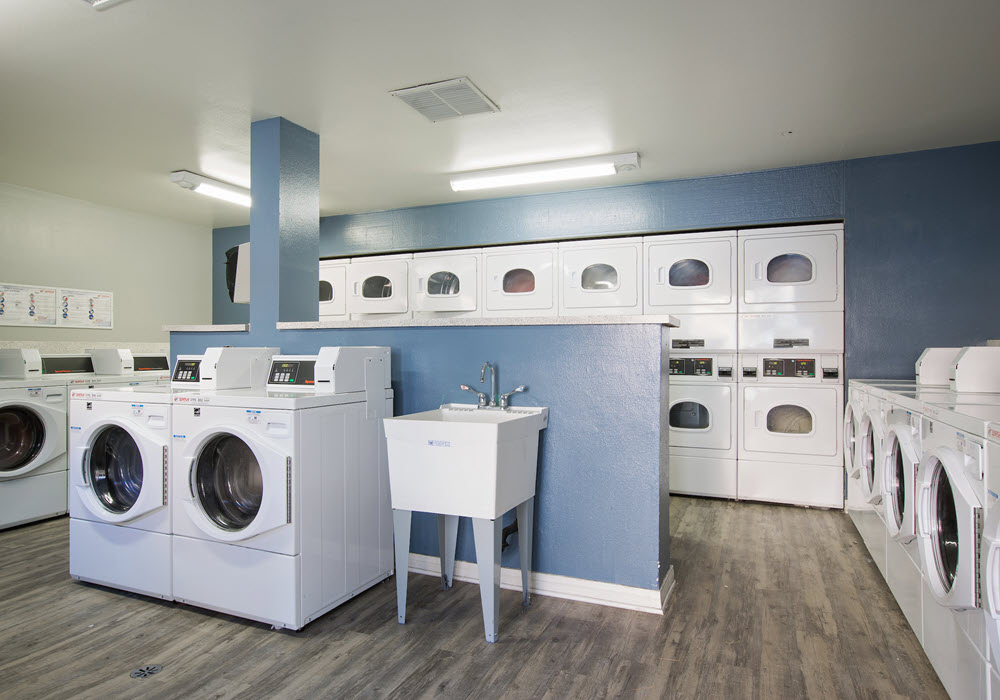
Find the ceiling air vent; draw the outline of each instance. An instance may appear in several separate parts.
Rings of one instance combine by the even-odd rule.
[[[498,112],[499,108],[466,77],[453,79],[390,91],[391,95],[397,97],[431,121],[436,122],[476,114]]]

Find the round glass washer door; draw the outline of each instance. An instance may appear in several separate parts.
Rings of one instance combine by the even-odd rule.
[[[102,429],[97,435],[90,450],[87,469],[90,486],[100,505],[110,512],[119,514],[128,512],[135,504],[139,497],[143,482],[143,464],[140,451],[133,437],[123,427],[112,425]]]
[[[10,405],[0,408],[0,473],[11,472],[23,468],[36,458],[44,445],[45,429],[42,420],[38,414],[23,406]]]
[[[959,549],[959,537],[958,520],[953,489],[944,467],[940,462],[935,462],[931,485],[931,539],[937,572],[945,591],[951,591],[958,571]]]
[[[206,516],[218,527],[225,531],[236,532],[244,529],[252,523],[260,510],[263,497],[263,478],[259,463],[251,448],[240,438],[231,434],[221,434],[211,438],[201,451],[195,466],[194,481],[196,496]]]

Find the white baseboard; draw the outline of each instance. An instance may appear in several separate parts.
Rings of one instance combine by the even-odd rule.
[[[529,576],[529,591],[535,594],[662,615],[675,584],[672,565],[668,570],[660,589],[647,589],[536,572],[531,572]],[[409,553],[409,572],[441,577],[439,557]],[[474,563],[456,560],[454,579],[465,582],[478,583],[478,566]],[[501,572],[501,589],[521,590],[521,569],[503,568]]]

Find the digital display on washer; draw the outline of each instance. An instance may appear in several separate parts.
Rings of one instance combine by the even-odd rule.
[[[309,360],[301,360],[297,361],[272,361],[268,384],[275,384],[283,386],[313,386],[315,375],[315,361]]]
[[[670,376],[713,376],[713,360],[710,358],[670,358]]]
[[[175,366],[173,375],[170,381],[177,382],[181,382],[198,383],[200,378],[200,360],[178,360]]]
[[[816,359],[768,358],[763,359],[763,377],[785,377],[814,378],[816,375]]]

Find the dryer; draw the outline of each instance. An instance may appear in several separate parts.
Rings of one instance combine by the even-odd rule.
[[[741,412],[738,429],[738,497],[744,499],[838,508],[844,507],[842,355],[800,355],[793,357],[781,355],[740,355],[737,362],[740,368],[739,401]]]
[[[41,357],[36,349],[8,349],[0,351],[0,373],[7,378],[0,380],[0,529],[60,515],[66,512],[67,465],[66,452],[66,388],[64,380],[43,377],[41,373]]]
[[[482,297],[484,301],[483,315],[487,317],[516,317],[555,316],[559,314],[558,295],[558,244],[527,244],[483,249],[482,260],[483,278]]]
[[[560,315],[566,316],[607,314],[612,315],[638,315],[643,313],[643,301],[642,238],[622,238],[559,243],[560,288],[559,297]]]
[[[414,318],[482,317],[482,310],[479,296],[482,253],[480,249],[461,250],[414,254],[409,275],[410,283],[409,296]]]
[[[171,523],[168,494],[171,394],[170,388],[161,386],[132,386],[128,387],[75,389],[71,394],[69,451],[71,464],[69,494],[70,534],[70,575],[76,579],[169,600],[171,596]]]
[[[404,320],[412,318],[408,300],[409,277],[412,254],[396,254],[357,258],[352,258],[346,273],[347,281],[347,293],[346,308],[352,320]]]
[[[813,225],[745,230],[738,231],[739,289],[739,304],[742,312],[844,312],[843,282],[844,259],[843,248],[844,224]]]
[[[664,314],[737,313],[737,299],[736,231],[712,231],[701,233],[649,236],[643,237],[643,253],[646,283],[645,314]]]
[[[319,306],[318,315],[320,321],[347,320],[347,270],[350,263],[348,259],[319,260],[319,274],[318,297]]]
[[[216,391],[174,397],[172,455],[173,595],[181,602],[271,624],[275,628],[297,629],[392,574],[392,530],[387,466],[382,418],[392,413],[389,348],[322,348],[317,356],[278,356],[272,361],[267,390]]]

